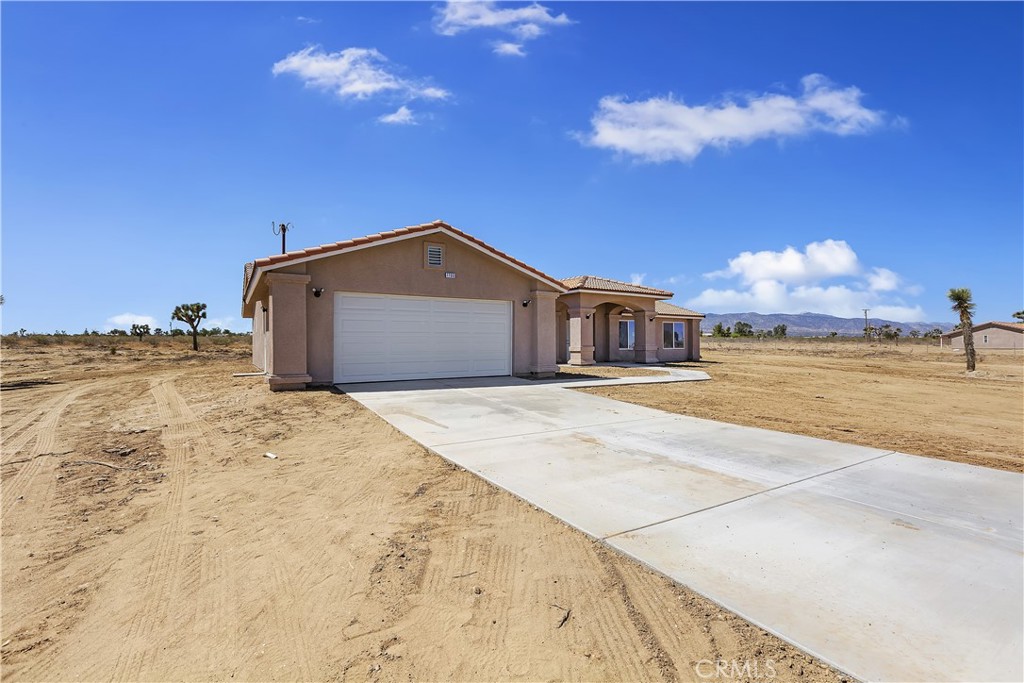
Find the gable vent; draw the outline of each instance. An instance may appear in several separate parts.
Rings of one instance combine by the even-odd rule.
[[[428,267],[443,267],[443,247],[439,245],[428,245],[426,251],[426,263]]]

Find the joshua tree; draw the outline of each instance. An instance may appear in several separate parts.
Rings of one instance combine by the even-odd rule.
[[[144,336],[151,334],[150,328],[148,324],[133,324],[129,333],[133,336],[137,336],[141,341]]]
[[[192,303],[190,304],[183,304],[176,306],[171,316],[172,320],[177,320],[188,325],[191,329],[193,344],[193,350],[198,352],[198,327],[202,319],[208,317],[206,312],[207,306],[205,303]]]
[[[951,288],[947,295],[952,304],[951,309],[960,316],[960,326],[963,332],[964,346],[966,358],[966,368],[968,372],[975,371],[976,358],[972,330],[972,315],[975,305],[972,301],[971,289],[966,288]]]
[[[1012,317],[1021,322],[1024,322],[1024,310],[1012,313]],[[0,303],[2,303],[2,295],[0,295]]]

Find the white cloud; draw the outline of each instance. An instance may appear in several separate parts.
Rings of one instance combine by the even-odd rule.
[[[721,289],[708,288],[684,303],[687,307],[710,312],[734,312],[789,313],[818,312],[847,318],[861,316],[864,308],[871,308],[871,316],[909,322],[925,321],[925,313],[920,306],[906,303],[902,297],[918,295],[920,287],[905,284],[903,278],[888,268],[875,267],[863,274],[856,252],[843,240],[825,240],[808,244],[802,251],[789,246],[781,251],[744,252],[729,261],[728,267],[705,275],[709,279],[728,278],[738,280],[738,286]]]
[[[201,325],[202,328],[213,329],[211,328],[231,329],[231,325],[236,319],[232,316],[227,316],[222,318],[209,318],[204,320]]]
[[[643,285],[647,274],[645,273],[630,273],[630,280],[631,284],[638,285]]]
[[[655,283],[655,284],[659,286],[683,284],[691,281],[691,278],[685,274],[677,274],[665,278]]]
[[[313,18],[302,16],[301,15],[296,17],[296,22],[302,24],[320,24],[322,20]]]
[[[725,97],[722,101],[690,106],[670,95],[631,102],[621,95],[607,96],[599,100],[598,109],[591,119],[592,129],[590,133],[575,136],[585,144],[633,156],[645,162],[692,161],[707,147],[726,148],[769,138],[782,139],[819,131],[842,136],[868,133],[887,124],[905,125],[905,119],[891,119],[883,111],[869,109],[861,104],[863,93],[855,87],[838,88],[821,74],[811,74],[802,79],[802,93],[798,96],[776,93]]]
[[[133,324],[148,325],[152,329],[158,326],[156,319],[152,316],[129,313],[123,313],[106,318],[105,331],[109,331],[116,328],[119,329],[129,330]]]
[[[526,55],[522,44],[520,44],[509,42],[498,42],[494,44],[493,52],[496,54],[506,56],[518,56],[522,57]]]
[[[821,242],[811,242],[802,253],[789,245],[781,252],[768,251],[744,252],[729,261],[726,269],[707,274],[711,278],[740,276],[746,284],[768,279],[790,283],[803,282],[832,276],[853,275],[859,272],[858,257],[845,241],[828,239]]]
[[[885,268],[874,267],[866,276],[869,287],[872,291],[891,291],[895,290],[899,287],[901,280],[897,273]]]
[[[495,45],[494,52],[501,55],[525,56],[522,43],[537,38],[545,33],[548,28],[567,25],[573,23],[565,13],[554,15],[552,10],[536,2],[526,6],[510,8],[499,8],[495,2],[485,1],[450,1],[435,9],[434,30],[441,35],[454,36],[467,31],[482,29],[502,31],[514,37],[516,42],[503,42]]]
[[[378,121],[382,123],[396,125],[418,125],[411,110],[407,106],[402,105],[395,112],[378,117]]]
[[[365,99],[379,95],[388,95],[407,101],[415,99],[444,99],[450,96],[450,92],[438,87],[400,77],[392,70],[386,57],[374,48],[347,48],[338,52],[327,53],[319,46],[311,46],[287,56],[273,65],[272,71],[274,75],[290,73],[299,77],[306,86],[332,92],[340,99]]]

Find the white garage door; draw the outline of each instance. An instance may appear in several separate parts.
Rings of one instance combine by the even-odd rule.
[[[376,295],[336,292],[334,302],[334,379],[335,383],[475,376],[502,376],[511,374],[511,302],[500,301]]]

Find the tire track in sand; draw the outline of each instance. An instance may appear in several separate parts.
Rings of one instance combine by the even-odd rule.
[[[67,393],[54,397],[42,406],[29,410],[13,424],[0,430],[0,448],[8,458],[19,451],[35,436],[36,432],[28,430],[35,425],[67,397]]]
[[[141,596],[116,660],[111,678],[115,680],[138,680],[145,665],[152,655],[152,636],[157,626],[165,621],[171,600],[171,593],[183,561],[182,540],[185,530],[184,499],[188,481],[188,459],[203,449],[203,434],[194,415],[173,385],[173,377],[152,382],[151,390],[156,401],[159,416],[167,425],[161,437],[167,452],[167,478],[170,488],[160,516],[164,521],[153,542],[152,558],[145,578]]]
[[[45,469],[52,469],[52,463],[44,462],[45,458],[35,456],[53,452],[57,441],[57,430],[60,419],[64,412],[81,394],[96,387],[100,383],[93,383],[73,390],[44,408],[23,419],[26,423],[13,448],[5,438],[3,451],[7,457],[23,448],[31,439],[36,439],[30,455],[31,459],[10,476],[3,476],[0,484],[2,504],[0,508],[0,514],[6,518],[11,512],[19,497],[24,494],[37,474]],[[37,421],[37,412],[43,414],[43,418]]]
[[[294,614],[290,614],[288,608],[299,604],[294,583],[285,565],[279,558],[274,558],[272,570],[272,577],[274,589],[271,605],[278,627],[287,638],[289,643],[288,652],[294,659],[294,669],[299,680],[309,681],[314,680],[309,652],[310,650],[304,634],[306,630],[296,615],[301,614],[301,610],[296,610]]]

